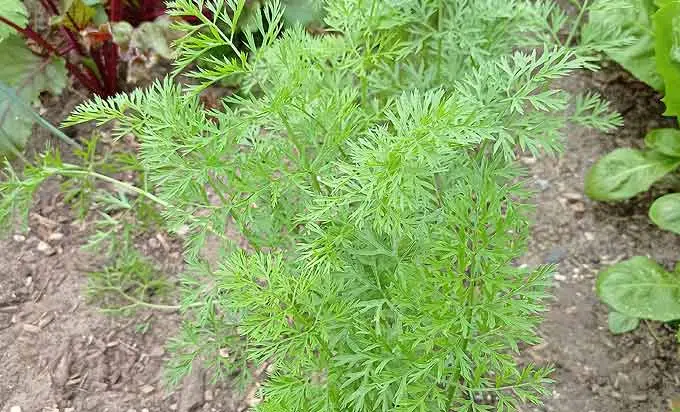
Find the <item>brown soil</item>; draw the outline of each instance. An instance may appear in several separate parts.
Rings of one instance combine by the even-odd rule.
[[[630,202],[609,205],[592,202],[583,196],[583,176],[596,159],[617,147],[640,146],[645,131],[672,122],[659,116],[663,109],[657,95],[616,68],[594,75],[582,74],[563,85],[572,90],[599,90],[625,115],[626,127],[608,136],[571,128],[564,153],[559,159],[523,160],[535,179],[537,211],[529,255],[523,261],[528,264],[553,263],[559,265],[554,285],[555,300],[540,331],[546,342],[527,351],[527,359],[539,363],[555,363],[555,391],[544,407],[525,411],[588,412],[634,412],[667,411],[670,400],[680,395],[680,366],[674,332],[668,326],[645,322],[637,332],[619,336],[610,335],[606,326],[606,310],[594,293],[595,274],[605,265],[636,255],[649,255],[669,266],[675,263],[680,239],[651,225],[646,215],[650,202],[664,190],[663,186]],[[238,403],[227,389],[206,385],[200,372],[175,391],[167,391],[162,384],[162,366],[168,355],[163,348],[166,340],[176,332],[179,320],[177,313],[142,312],[124,318],[104,314],[84,297],[86,273],[98,264],[80,249],[87,227],[78,223],[61,203],[55,186],[42,191],[32,213],[30,233],[0,243],[0,412],[14,412],[17,405],[23,412],[46,411],[98,412],[109,411],[235,411]],[[168,251],[142,239],[142,244],[171,275],[181,271],[181,257],[175,244]],[[55,121],[73,106],[62,101],[49,107],[50,118]],[[49,244],[50,250],[39,251],[40,240]]]
[[[607,136],[576,128],[570,130],[564,154],[558,159],[545,158],[535,163],[527,161],[538,193],[536,199],[537,209],[529,255],[524,259],[528,264],[553,263],[558,265],[554,283],[555,300],[541,329],[545,342],[529,350],[529,358],[537,363],[552,362],[556,369],[553,396],[540,411],[571,412],[635,412],[670,411],[669,401],[680,395],[680,365],[674,331],[665,325],[644,322],[635,333],[613,336],[607,329],[607,308],[598,301],[594,288],[598,271],[607,265],[638,255],[647,255],[670,267],[679,259],[680,238],[651,224],[647,216],[649,206],[665,189],[662,183],[649,193],[627,202],[612,204],[595,203],[583,195],[584,176],[595,161],[617,147],[641,147],[646,132],[657,127],[675,127],[673,120],[662,117],[663,107],[659,95],[645,85],[632,79],[618,68],[612,67],[594,75],[587,73],[572,79],[563,86],[574,91],[592,90],[602,93],[624,117],[625,127]]]

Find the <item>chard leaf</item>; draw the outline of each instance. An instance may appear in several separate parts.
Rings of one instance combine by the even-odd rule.
[[[621,334],[629,332],[635,330],[639,325],[640,319],[635,317],[631,317],[623,314],[616,311],[610,311],[608,315],[608,326],[611,333],[616,334]]]
[[[650,208],[649,213],[650,218],[656,225],[665,230],[671,231],[680,235],[680,192],[663,196],[655,200],[655,201]]]
[[[671,273],[649,258],[637,256],[630,259],[611,266],[600,273],[597,283],[597,293],[602,300],[616,311],[629,317],[666,321],[680,319],[680,276],[676,273]]]
[[[680,165],[680,158],[669,157],[654,151],[645,152],[628,148],[621,148],[613,151],[601,159],[589,170],[585,180],[585,192],[591,199],[605,201],[621,200],[630,198],[649,189],[652,184]]]
[[[11,36],[0,43],[0,53],[3,57],[3,63],[0,67],[0,81],[13,92],[0,95],[0,153],[22,148],[30,134],[33,123],[33,117],[26,113],[26,104],[19,103],[15,99],[20,99],[29,104],[36,103],[40,94],[44,90],[58,95],[66,85],[67,75],[63,59],[51,58],[47,60],[34,54],[26,47],[24,41],[17,36]]]
[[[654,129],[646,135],[645,140],[647,147],[667,156],[676,157],[680,157],[680,130],[671,128]]]
[[[590,16],[591,23],[605,27],[617,27],[622,29],[625,34],[635,40],[630,44],[606,51],[609,56],[637,78],[646,83],[657,90],[663,90],[663,81],[657,72],[655,53],[654,33],[652,21],[652,17],[657,9],[652,0],[622,0],[622,7],[594,9]]]
[[[28,24],[28,11],[21,0],[0,0],[0,15],[23,28]],[[11,35],[15,33],[14,29],[5,24],[0,23],[0,41],[2,41]]]
[[[665,94],[663,101],[666,106],[666,111],[664,114],[668,116],[676,116],[680,115],[680,2],[669,2],[654,15],[655,35],[655,46],[657,70],[663,79],[665,86]]]

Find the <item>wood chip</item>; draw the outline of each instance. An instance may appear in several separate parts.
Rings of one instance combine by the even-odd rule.
[[[53,220],[36,213],[31,213],[31,218],[35,219],[39,224],[49,229],[54,229],[58,226],[57,222]]]
[[[41,331],[40,327],[32,324],[23,324],[23,330],[30,333],[36,334],[40,332]]]
[[[62,233],[58,232],[54,232],[50,234],[48,238],[49,241],[59,241],[63,239],[64,237],[64,235]]]
[[[0,307],[0,313],[13,313],[18,311],[19,307],[17,306],[3,306],[5,307]]]
[[[156,238],[162,246],[165,251],[169,251],[170,250],[170,246],[166,239],[165,238],[161,233],[157,233],[155,237],[157,237]]]
[[[50,313],[46,313],[39,322],[38,326],[41,330],[42,329],[50,324],[55,318],[54,314]]]
[[[140,392],[144,394],[149,394],[155,390],[154,386],[150,385],[145,385],[140,388]]]
[[[55,364],[52,371],[51,376],[53,388],[57,390],[63,390],[70,377],[70,371],[72,360],[72,354],[71,352],[72,342],[67,340],[62,346],[60,355]]]

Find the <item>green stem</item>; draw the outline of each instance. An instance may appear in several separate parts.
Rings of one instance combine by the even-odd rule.
[[[46,168],[45,170],[52,174],[58,174],[66,176],[90,176],[115,185],[123,189],[143,196],[165,208],[169,208],[173,207],[169,203],[147,191],[130,184],[90,170],[74,169],[68,169]],[[78,166],[67,164],[63,164],[67,168],[74,168]]]
[[[581,8],[567,39],[564,45],[568,48],[577,31],[584,16],[585,11],[588,7],[589,0],[585,0]]]
[[[174,206],[160,198],[147,191],[130,184],[90,170],[74,169],[78,167],[70,164],[64,164],[64,168],[57,168],[45,167],[44,170],[52,175],[73,176],[89,176],[112,184],[125,190],[141,195],[167,209],[173,209]],[[209,224],[205,227],[211,232],[223,240],[229,240],[221,231],[219,231]],[[191,220],[196,217],[190,216]]]
[[[120,288],[110,287],[103,290],[111,290],[116,292],[122,297],[127,300],[131,302],[136,306],[140,306],[156,310],[160,310],[175,311],[180,309],[183,307],[180,305],[167,305],[150,303],[136,298],[122,291]],[[197,307],[202,305],[202,302],[197,302],[190,305],[186,306],[188,308]]]
[[[465,390],[465,391],[478,393],[481,392],[499,392],[512,389],[530,386],[534,386],[534,382],[526,382],[515,385],[512,385],[494,388],[469,388],[461,385],[461,389]]]
[[[433,188],[434,186],[436,196],[437,198],[438,206],[441,208],[443,205],[443,200],[441,194],[439,180],[438,178],[439,176],[435,174],[432,178]]]

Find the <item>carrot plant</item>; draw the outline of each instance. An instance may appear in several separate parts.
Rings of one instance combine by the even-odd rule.
[[[531,210],[525,174],[514,162],[516,151],[558,153],[563,130],[569,121],[608,130],[619,121],[596,96],[576,98],[552,85],[579,68],[594,69],[590,55],[596,43],[569,48],[576,25],[553,3],[518,0],[450,1],[429,0],[385,1],[337,0],[324,3],[325,29],[310,33],[298,26],[281,33],[283,11],[277,1],[266,2],[253,19],[255,34],[236,35],[246,4],[244,0],[177,0],[169,4],[169,14],[197,19],[181,27],[188,33],[176,42],[176,75],[183,73],[191,80],[186,87],[165,78],[152,87],[107,99],[98,97],[78,107],[65,124],[111,123],[115,137],[134,135],[140,140],[139,162],[147,180],[147,188],[119,181],[96,169],[65,163],[56,155],[45,155],[21,173],[7,167],[8,179],[0,187],[0,212],[5,224],[29,208],[32,192],[48,177],[95,179],[127,194],[156,204],[168,229],[184,236],[187,273],[183,279],[185,326],[170,345],[175,356],[168,366],[169,381],[176,382],[200,361],[206,363],[215,377],[231,377],[236,370],[247,381],[249,365],[269,365],[260,393],[259,411],[515,411],[524,403],[539,403],[550,382],[550,367],[519,363],[516,356],[522,346],[535,344],[550,280],[551,267],[519,268],[515,262],[525,251]],[[240,88],[217,108],[204,108],[198,93],[221,81],[237,81]],[[211,50],[232,48],[234,57],[216,57]],[[205,256],[206,244],[219,245],[217,256]]]

